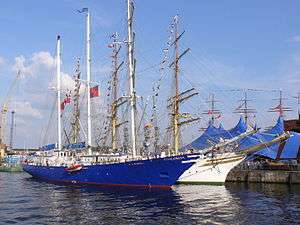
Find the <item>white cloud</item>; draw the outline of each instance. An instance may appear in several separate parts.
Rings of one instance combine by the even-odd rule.
[[[20,70],[23,77],[22,81],[20,83],[19,93],[15,93],[13,99],[12,106],[15,110],[18,121],[18,130],[16,138],[20,144],[24,139],[35,140],[30,143],[34,146],[38,146],[41,139],[41,132],[46,126],[54,106],[55,100],[55,90],[50,90],[50,87],[56,87],[56,66],[55,57],[46,51],[38,51],[27,57],[28,56],[21,55],[15,58],[15,62],[12,68],[13,72]],[[61,79],[62,89],[65,90],[70,90],[74,89],[74,81],[70,75],[63,70]],[[56,123],[53,123],[53,127],[48,129],[46,134],[51,136],[54,132]],[[23,123],[23,121],[27,121],[27,123]],[[39,137],[34,139],[33,137]]]
[[[48,90],[56,86],[56,77],[55,73],[56,65],[56,61],[54,57],[48,52],[44,51],[40,51],[32,54],[31,58],[26,58],[22,55],[15,58],[15,62],[12,68],[14,72],[20,70],[23,77],[27,77],[27,91],[33,94],[45,94],[45,90]],[[61,82],[62,90],[70,90],[74,89],[74,81],[71,76],[66,73],[62,72],[61,75]]]
[[[49,52],[41,51],[42,52],[35,53],[33,54],[32,59],[33,64],[43,65],[44,66],[49,70],[55,68],[56,61],[55,58],[53,58]]]
[[[4,66],[5,64],[5,59],[4,58],[0,56],[0,68]]]
[[[66,92],[73,91],[75,87],[75,83],[74,79],[68,74],[63,72],[61,74],[61,88],[62,92]],[[54,76],[51,82],[50,81],[49,89],[56,90],[57,80],[56,76],[55,78]],[[84,84],[86,83],[81,82],[80,90],[80,94],[83,94],[85,90],[86,85]]]
[[[300,41],[300,35],[296,35],[288,39],[289,42],[295,42],[299,43]]]
[[[27,59],[22,55],[15,57],[15,62],[12,68],[15,72],[20,70],[22,75],[25,76],[38,76],[41,71],[50,71],[54,70],[55,66],[55,58],[51,56],[50,52],[41,51],[40,52],[34,53],[30,59]]]
[[[93,18],[95,26],[104,27],[109,27],[111,24],[109,20],[103,16],[102,16],[95,14],[94,13]]]
[[[13,103],[14,109],[19,117],[31,117],[37,119],[41,119],[42,117],[42,116],[41,112],[37,109],[33,107],[29,101],[16,101],[14,102]]]
[[[73,90],[75,85],[75,82],[70,75],[67,74],[62,72],[61,75],[61,89],[62,91],[66,91]],[[55,90],[57,85],[57,79],[55,75],[49,85],[49,89],[51,89]]]

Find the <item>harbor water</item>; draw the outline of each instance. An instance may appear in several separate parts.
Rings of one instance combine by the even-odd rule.
[[[35,180],[25,173],[0,173],[0,224],[86,224],[205,224],[299,224],[300,218],[300,186],[296,185],[291,186],[283,184],[259,184],[229,183],[224,186],[196,185],[176,185],[171,191],[161,190],[154,190],[115,188],[89,188],[69,187],[51,184]]]

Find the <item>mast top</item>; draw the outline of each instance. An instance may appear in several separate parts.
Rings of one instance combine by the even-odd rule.
[[[278,113],[280,117],[285,117],[285,112],[294,111],[289,107],[284,106],[284,101],[282,101],[287,99],[282,97],[284,96],[283,95],[281,89],[279,92],[279,98],[275,99],[272,100],[276,100],[278,101],[278,105],[276,107],[272,107],[267,111],[270,112],[276,112]]]

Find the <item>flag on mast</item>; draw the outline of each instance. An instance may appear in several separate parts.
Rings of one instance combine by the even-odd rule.
[[[90,89],[90,98],[99,97],[99,91],[98,87],[100,86],[96,85],[98,86],[95,86],[91,88]]]
[[[88,12],[88,8],[82,8],[81,10],[77,10],[78,13]]]
[[[70,94],[66,94],[66,96],[62,102],[61,103],[61,110],[64,110],[66,105],[67,104],[71,103],[71,94],[69,93]]]

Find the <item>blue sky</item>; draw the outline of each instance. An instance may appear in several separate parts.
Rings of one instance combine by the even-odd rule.
[[[219,91],[236,88],[254,88],[266,90],[277,89],[282,89],[285,95],[289,98],[299,92],[300,78],[300,18],[299,14],[300,2],[295,0],[285,1],[267,0],[239,1],[235,0],[221,1],[200,1],[196,0],[184,1],[177,0],[167,1],[151,0],[136,0],[135,22],[137,57],[138,62],[137,71],[147,71],[137,75],[140,93],[147,95],[152,88],[147,84],[158,79],[157,70],[148,70],[148,68],[160,62],[162,55],[162,49],[165,45],[168,36],[167,29],[174,15],[178,14],[180,18],[180,28],[186,32],[182,41],[182,50],[187,47],[191,47],[191,52],[182,62],[182,75],[188,77],[182,79],[182,88],[188,87],[190,83],[185,81],[190,80],[195,87],[199,89],[200,97],[193,102],[194,106],[186,109],[196,109],[200,111],[206,107],[205,102],[209,92],[216,90],[217,98],[222,102],[218,105],[224,113],[224,125],[231,126],[237,119],[237,115],[233,115],[232,111],[241,95],[239,92],[232,93]],[[84,58],[84,17],[75,11],[84,7],[89,7],[91,12],[92,28],[92,46],[93,74],[94,80],[102,81],[101,88],[105,86],[104,81],[110,67],[110,50],[106,47],[109,41],[109,35],[117,30],[123,40],[126,34],[125,20],[126,12],[125,0],[113,1],[106,0],[96,1],[75,1],[67,0],[39,1],[35,0],[19,1],[11,1],[3,1],[0,10],[0,58],[0,96],[2,100],[15,74],[15,70],[20,64],[21,55],[23,64],[27,69],[27,74],[18,89],[18,101],[27,104],[18,103],[20,108],[31,110],[33,115],[19,113],[19,127],[18,124],[16,145],[39,145],[38,141],[30,141],[44,125],[50,110],[47,103],[38,95],[45,95],[42,90],[49,85],[42,84],[53,80],[53,55],[55,51],[56,34],[61,34],[62,40],[63,73],[72,74],[76,57]],[[275,92],[264,91],[257,93],[249,93],[250,97],[257,100],[251,103],[260,112],[257,118],[262,126],[271,125],[276,116],[266,112],[268,108],[275,104],[272,99],[277,97]],[[288,118],[296,117],[297,106],[295,99],[286,101],[296,111],[288,114]]]

